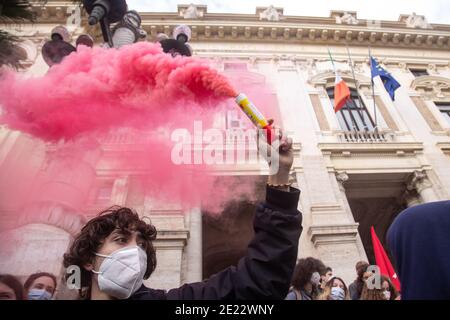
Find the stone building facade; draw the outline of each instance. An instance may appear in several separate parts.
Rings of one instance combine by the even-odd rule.
[[[192,30],[194,56],[211,60],[216,68],[226,73],[235,68],[244,68],[270,88],[278,106],[281,125],[294,139],[295,159],[291,175],[294,182],[302,191],[299,208],[303,213],[303,233],[300,240],[299,257],[313,256],[321,259],[348,282],[354,279],[354,264],[360,260],[373,260],[369,227],[374,226],[383,243],[389,225],[401,210],[420,203],[450,199],[450,25],[429,24],[424,16],[402,14],[398,21],[375,21],[359,19],[356,12],[332,11],[329,17],[301,17],[285,15],[282,8],[257,8],[255,14],[221,14],[208,12],[205,5],[179,5],[176,13],[141,13],[149,42],[159,33],[171,34],[175,26],[186,23]],[[3,193],[0,209],[0,241],[13,238],[14,246],[0,249],[0,273],[10,273],[23,277],[40,269],[62,275],[61,257],[74,235],[99,209],[113,204],[134,206],[142,215],[149,216],[160,232],[156,242],[158,266],[148,285],[168,289],[186,282],[199,281],[235,261],[245,253],[245,247],[252,234],[251,221],[254,203],[242,203],[229,207],[222,217],[204,217],[201,207],[185,212],[176,204],[161,204],[137,193],[132,168],[113,168],[108,161],[108,152],[126,151],[126,137],[112,135],[100,141],[102,153],[85,155],[82,159],[72,159],[76,174],[54,175],[43,188],[69,188],[73,197],[55,202],[45,198],[24,208],[17,205],[7,193]],[[48,69],[40,52],[54,25],[65,25],[74,39],[85,31],[99,38],[99,28],[88,28],[85,15],[70,1],[48,1],[45,6],[35,5],[39,20],[34,25],[8,26],[9,30],[25,40],[22,45],[28,56],[26,73],[43,76]],[[0,134],[0,183],[13,185],[28,182],[35,176],[59,170],[46,160],[54,147],[2,127]],[[335,79],[327,48],[333,53],[337,69],[352,90],[353,104],[336,115],[332,107],[332,90]],[[381,82],[376,80],[372,93],[368,52],[369,46],[373,56],[403,85],[396,93],[396,102],[391,101]],[[267,171],[263,164],[257,162],[252,165],[225,165],[216,169],[217,176],[238,176],[242,179],[258,177],[262,189]],[[78,174],[89,177],[92,187],[88,194],[81,192],[87,187],[78,184]],[[9,175],[9,169],[19,163],[25,167],[21,179]]]

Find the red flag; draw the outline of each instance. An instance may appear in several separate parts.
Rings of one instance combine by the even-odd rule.
[[[376,234],[373,225],[371,229],[372,240],[374,252],[375,257],[377,265],[380,269],[381,274],[389,277],[392,283],[396,288],[399,292],[401,287],[400,282],[394,269],[381,243]]]
[[[350,96],[350,90],[348,86],[343,79],[339,76],[337,72],[336,73],[335,85],[334,90],[334,109],[336,114],[343,107]]]

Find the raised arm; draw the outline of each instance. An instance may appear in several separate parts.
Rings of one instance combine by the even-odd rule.
[[[248,247],[246,254],[239,262],[237,266],[230,267],[212,276],[208,280],[197,283],[187,284],[179,288],[171,290],[167,293],[167,298],[179,300],[184,299],[225,299],[229,300],[238,299],[284,299],[288,291],[293,271],[296,263],[299,239],[302,229],[301,223],[302,219],[301,214],[297,209],[300,194],[299,190],[288,186],[289,172],[293,162],[292,147],[292,141],[282,138],[279,145],[273,145],[280,150],[278,159],[272,154],[269,161],[271,168],[275,165],[274,161],[278,161],[279,167],[269,176],[265,202],[257,206],[254,222],[254,228],[255,234]]]

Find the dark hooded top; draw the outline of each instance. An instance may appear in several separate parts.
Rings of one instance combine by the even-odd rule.
[[[394,262],[401,284],[401,290],[402,300],[421,299],[431,299],[435,300],[450,299],[450,200],[419,205],[404,210],[394,221],[388,231],[387,238],[388,247],[394,258]]]
[[[246,255],[240,260],[237,266],[232,266],[214,275],[202,282],[187,284],[168,291],[151,289],[143,286],[129,299],[136,300],[226,300],[249,299],[253,300],[266,299],[284,299],[288,291],[297,258],[299,238],[302,230],[302,215],[297,209],[300,191],[294,188],[289,192],[283,191],[268,187],[266,195],[266,201],[258,206],[256,212],[254,220],[254,228],[255,234],[248,247]]]

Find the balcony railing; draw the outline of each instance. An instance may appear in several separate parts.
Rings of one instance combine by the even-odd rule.
[[[373,130],[355,131],[342,131],[337,133],[338,137],[341,142],[352,143],[376,143],[393,142],[395,137],[394,133],[390,131],[380,131],[377,129]]]

